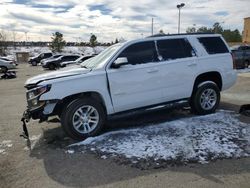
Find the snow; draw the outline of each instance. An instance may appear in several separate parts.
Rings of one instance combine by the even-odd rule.
[[[220,111],[214,114],[203,116],[196,116],[152,125],[141,128],[125,129],[106,133],[96,137],[92,137],[70,146],[71,147],[79,147],[79,149],[98,152],[106,156],[122,156],[127,159],[135,160],[133,159],[145,159],[157,161],[162,160],[168,161],[179,160],[183,162],[188,161],[194,161],[202,163],[206,163],[211,160],[222,158],[241,157],[250,156],[250,125],[239,121],[233,112],[227,111]]]
[[[41,134],[37,135],[32,135],[30,138],[30,143],[31,141],[30,147],[27,147],[27,145],[24,149],[24,150],[29,151],[29,150],[33,150],[37,143],[38,143],[42,136]]]
[[[247,68],[243,69],[238,69],[237,72],[238,74],[242,73],[246,73],[250,72],[250,68]]]
[[[67,150],[66,153],[73,154],[76,152],[73,150]]]
[[[6,154],[7,152],[6,151],[7,149],[12,147],[13,145],[11,140],[3,140],[0,144],[0,154]]]
[[[33,57],[39,55],[40,53],[51,52],[50,48],[48,47],[18,47],[15,49],[11,47],[9,48],[8,48],[6,52],[8,57],[14,59],[15,57],[15,53],[18,52],[29,52],[30,56]],[[87,55],[98,54],[106,48],[107,47],[99,46],[93,48],[91,47],[79,47],[71,46],[67,46],[63,48],[62,53],[63,54],[82,54]]]

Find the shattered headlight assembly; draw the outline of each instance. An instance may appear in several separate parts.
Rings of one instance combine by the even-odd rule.
[[[31,90],[27,91],[26,95],[27,97],[28,107],[31,111],[32,110],[36,109],[44,105],[45,103],[45,101],[39,101],[40,96],[45,93],[49,91],[51,89],[51,85],[47,85],[45,86],[40,86]]]

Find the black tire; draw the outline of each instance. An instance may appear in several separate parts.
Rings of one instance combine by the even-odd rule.
[[[244,64],[244,68],[248,68],[250,63],[249,62],[248,60],[245,60]]]
[[[32,66],[37,66],[37,62],[35,61],[33,61],[31,62]]]
[[[48,65],[49,70],[55,70],[56,68],[55,64],[51,63]]]
[[[0,66],[0,73],[6,73],[8,70],[8,68],[4,66]]]
[[[63,111],[60,118],[61,120],[62,127],[67,135],[73,139],[76,140],[83,140],[87,138],[88,137],[90,137],[98,135],[101,131],[105,122],[106,118],[105,112],[102,105],[94,99],[90,98],[81,98],[83,99],[78,99],[70,103]],[[90,106],[95,108],[99,116],[99,119],[97,124],[91,132],[85,133],[80,132],[74,127],[73,122],[73,118],[75,117],[75,113],[82,107],[86,107],[84,106]],[[85,130],[85,126],[82,124],[80,128]],[[82,114],[81,117],[83,118]]]
[[[218,107],[220,102],[220,91],[218,87],[215,83],[205,83],[199,87],[194,91],[192,96],[191,99],[190,104],[192,112],[199,115],[204,115],[212,113],[214,113]],[[211,96],[205,99],[203,99],[202,94],[206,95],[206,91],[208,94],[208,91],[211,91],[214,96],[216,96],[214,101],[212,102],[211,106],[203,107],[205,106],[201,104],[208,104],[204,101],[209,100],[213,100],[210,98]]]

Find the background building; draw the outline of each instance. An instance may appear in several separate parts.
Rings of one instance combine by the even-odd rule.
[[[244,18],[244,30],[243,31],[242,42],[246,43],[250,43],[250,17],[246,17],[248,18]]]

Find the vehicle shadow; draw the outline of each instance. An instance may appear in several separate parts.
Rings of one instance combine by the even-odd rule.
[[[67,152],[67,146],[75,142],[67,137],[62,130],[58,123],[50,127],[44,129],[43,137],[39,140],[30,152],[30,156],[38,159],[42,159],[44,164],[45,169],[49,177],[60,184],[73,187],[88,187],[105,185],[126,180],[131,180],[137,178],[137,177],[148,176],[156,178],[153,174],[163,173],[167,174],[166,178],[172,179],[176,178],[176,173],[180,173],[180,177],[183,173],[198,175],[200,179],[205,179],[220,184],[225,184],[221,177],[228,175],[250,173],[250,158],[240,159],[230,159],[213,162],[204,165],[198,164],[190,164],[179,166],[169,166],[165,168],[159,169],[142,170],[130,167],[130,165],[116,163],[111,159],[101,159],[101,157],[95,154],[78,152],[71,154]],[[192,116],[187,109],[158,109],[160,110],[149,111],[131,116],[126,116],[109,120],[107,124],[107,127],[104,132],[135,127],[143,127],[148,125],[155,124]],[[222,104],[222,108],[228,110],[236,109],[239,107],[228,104]],[[172,174],[173,171],[175,175]]]

